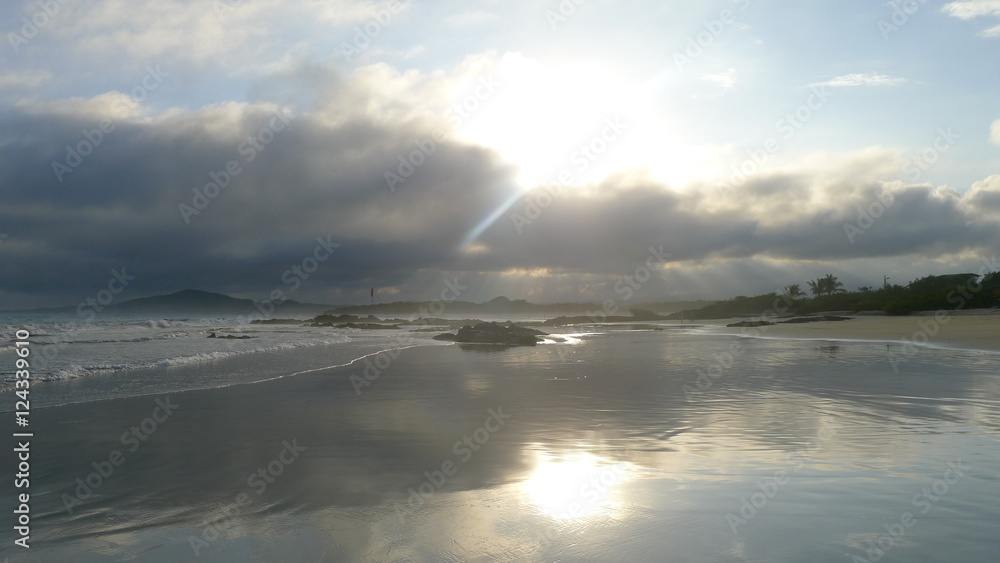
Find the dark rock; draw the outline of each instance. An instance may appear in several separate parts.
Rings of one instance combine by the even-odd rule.
[[[231,335],[217,336],[216,332],[211,332],[207,338],[231,339],[246,339],[257,338],[251,336],[245,335],[239,336]]]
[[[497,344],[512,345],[536,345],[539,340],[538,336],[547,335],[543,331],[519,326],[512,323],[502,324],[493,322],[491,323],[480,323],[474,326],[470,325],[464,326],[458,330],[457,334],[446,333],[435,336],[434,339],[464,343]]]
[[[391,329],[398,329],[400,325],[393,324],[391,325],[375,323],[360,323],[348,322],[350,323],[338,324],[336,328],[366,329],[368,330]]]
[[[771,326],[777,323],[766,321],[740,321],[740,322],[728,324],[727,327],[748,328],[766,326]]]
[[[851,318],[828,315],[824,316],[814,317],[799,317],[780,322],[782,324],[796,324],[829,321],[840,321],[851,320]]]

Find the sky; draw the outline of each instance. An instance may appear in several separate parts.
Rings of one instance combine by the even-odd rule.
[[[33,0],[0,3],[0,190],[0,309],[73,305],[90,297],[118,301],[192,288],[252,298],[343,304],[367,302],[373,286],[380,301],[444,298],[483,301],[500,295],[540,302],[680,300],[766,293],[833,272],[848,288],[907,282],[926,275],[1000,270],[1000,72],[1000,1],[755,0],[669,1],[554,0],[524,1]]]

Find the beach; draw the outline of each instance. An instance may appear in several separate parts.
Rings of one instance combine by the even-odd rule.
[[[986,310],[949,311],[936,314],[930,313],[907,316],[855,315],[844,313],[851,320],[835,322],[821,322],[797,324],[778,324],[758,328],[760,337],[897,342],[910,342],[919,345],[929,344],[933,346],[974,350],[1000,351],[1000,310]],[[722,332],[734,334],[747,333],[739,329],[728,329]]]
[[[919,317],[830,322],[850,337],[838,341],[826,323],[787,326],[810,330],[818,341],[782,337],[776,332],[749,339],[716,327],[566,327],[567,343],[522,347],[436,345],[386,349],[349,364],[260,382],[96,401],[38,409],[34,414],[32,448],[32,549],[21,551],[5,546],[0,555],[19,561],[553,561],[671,560],[676,561],[986,561],[994,555],[1000,508],[982,499],[999,498],[1000,412],[995,355],[974,350],[916,347],[912,354],[877,339],[913,327]],[[159,374],[176,378],[206,365],[179,365]],[[981,326],[971,317],[955,318],[946,329]],[[865,342],[847,329],[866,322]]]
[[[0,495],[0,563],[453,563],[463,562],[879,563],[1000,563],[1000,73],[995,72],[1000,0],[877,2],[626,2],[240,1],[19,0],[0,3],[8,44],[0,74],[0,419],[9,436]]]

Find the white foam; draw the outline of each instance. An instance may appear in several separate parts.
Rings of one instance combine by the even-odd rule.
[[[201,353],[160,359],[144,362],[134,362],[99,364],[73,364],[57,369],[47,377],[42,379],[47,381],[73,379],[89,375],[104,374],[134,370],[170,367],[210,362],[232,357],[256,353],[279,351],[299,348],[340,344],[350,342],[349,338],[344,337],[296,342],[283,342],[265,346],[260,346],[239,350],[205,352]]]

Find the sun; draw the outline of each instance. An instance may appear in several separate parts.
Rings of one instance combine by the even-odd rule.
[[[494,150],[499,161],[516,168],[515,187],[510,196],[476,224],[465,236],[459,248],[465,253],[480,235],[523,199],[542,192],[586,196],[597,189],[657,184],[668,190],[682,190],[697,180],[720,177],[723,166],[719,147],[691,143],[675,123],[662,99],[670,84],[658,79],[634,80],[609,64],[544,63],[520,54],[509,53],[478,71],[489,76],[485,79],[466,72],[450,93],[454,130],[455,138]]]
[[[475,111],[466,112],[456,130],[458,137],[496,150],[501,158],[517,167],[517,182],[524,191],[555,181],[568,186],[577,186],[600,181],[609,175],[631,169],[642,169],[650,176],[675,185],[715,172],[712,149],[690,144],[672,123],[662,101],[662,85],[654,81],[635,81],[609,65],[604,67],[591,61],[586,64],[547,64],[519,54],[507,54],[497,63],[491,76],[496,85],[494,92],[473,104]],[[469,94],[464,87],[452,93],[453,103],[461,103]]]

